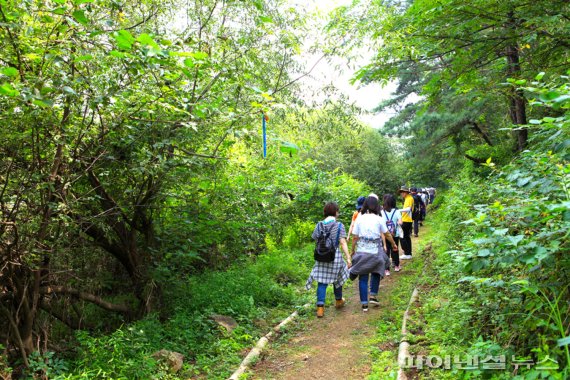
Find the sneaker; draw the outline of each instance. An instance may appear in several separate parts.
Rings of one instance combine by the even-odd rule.
[[[364,312],[368,312],[368,304],[362,304],[362,311]]]
[[[379,302],[376,296],[370,296],[369,299],[369,303],[375,306],[378,306],[379,304]]]
[[[401,266],[397,266],[394,268],[395,272],[399,272],[401,268],[399,267]]]
[[[316,314],[317,318],[322,318],[324,315],[324,306],[317,306],[317,310]]]
[[[418,234],[414,234],[414,237],[418,238],[416,237],[420,236]]]
[[[412,256],[410,255],[404,255],[400,257],[400,259],[407,260],[412,259]]]
[[[338,309],[342,308],[343,306],[344,308],[345,303],[346,303],[344,298],[340,299],[335,301],[335,307]]]
[[[385,270],[385,276],[390,276],[390,271],[389,270]]]

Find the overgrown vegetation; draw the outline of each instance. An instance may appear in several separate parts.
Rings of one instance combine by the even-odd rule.
[[[312,262],[302,248],[326,200],[338,201],[346,225],[358,194],[391,192],[404,183],[414,186],[438,186],[435,250],[438,258],[424,284],[437,287],[424,303],[426,340],[432,353],[502,354],[535,361],[550,359],[560,367],[556,370],[521,369],[516,372],[424,372],[421,377],[477,377],[564,378],[569,376],[569,289],[568,236],[570,216],[569,126],[570,120],[568,1],[558,0],[535,2],[476,0],[358,2],[336,9],[324,34],[329,42],[306,49],[313,19],[283,0],[114,1],[68,0],[32,1],[0,0],[0,351],[0,376],[7,378],[223,378],[261,332],[304,300],[298,290]],[[362,83],[398,81],[393,97],[377,108],[396,112],[379,134],[357,120],[358,108],[324,88],[324,102],[307,105],[299,80],[310,74],[296,58],[304,51],[351,56],[356,47],[370,46],[376,55],[353,79]],[[185,354],[185,366],[177,376],[151,355],[161,348]],[[213,313],[235,318],[239,327],[228,333],[212,321]],[[267,159],[261,156],[260,118],[269,118]]]
[[[490,161],[485,165],[491,172],[474,173],[472,167],[466,167],[463,172],[472,181],[458,181],[437,203],[437,232],[433,238],[437,258],[422,281],[423,296],[421,313],[426,320],[422,325],[426,340],[414,346],[413,355],[459,357],[465,363],[468,355],[480,358],[504,355],[505,369],[484,368],[480,363],[474,370],[462,370],[452,362],[452,370],[423,368],[420,378],[433,379],[454,378],[533,379],[565,379],[569,376],[568,336],[570,291],[568,251],[568,233],[570,225],[568,145],[570,141],[569,88],[567,77],[546,84],[537,80],[525,88],[533,107],[547,107],[547,112],[560,115],[531,121],[531,148],[500,168]]]

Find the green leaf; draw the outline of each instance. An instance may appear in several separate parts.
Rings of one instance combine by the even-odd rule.
[[[537,76],[536,74],[535,80],[539,81],[540,80],[544,77],[545,73],[546,72],[540,72]]]
[[[73,18],[81,24],[84,25],[88,25],[89,23],[89,21],[85,14],[83,10],[77,10],[72,13]]]
[[[52,107],[54,103],[53,102],[52,100],[46,99],[34,99],[32,102],[33,104],[38,106],[44,108]]]
[[[157,49],[160,49],[159,45],[157,44],[149,34],[143,33],[137,37],[137,41],[146,46],[150,46]]]
[[[284,153],[294,154],[298,153],[300,149],[299,148],[298,146],[292,143],[288,142],[282,142],[280,147],[280,151]]]
[[[557,340],[557,346],[560,347],[568,345],[570,345],[570,336],[560,339]]]
[[[119,58],[124,58],[125,56],[125,54],[121,52],[114,50],[112,50],[109,54],[112,56]]]
[[[544,102],[548,102],[553,100],[559,97],[560,95],[558,92],[554,91],[549,91],[549,92],[542,94],[539,95],[539,99],[543,101]]]
[[[196,59],[198,60],[202,60],[208,58],[208,54],[207,53],[198,51],[199,52],[195,52],[191,53],[191,56]]]
[[[72,88],[68,86],[65,86],[61,89],[65,92],[69,94],[76,95],[78,94],[72,89]]]
[[[74,4],[77,5],[79,5],[87,3],[92,3],[95,1],[93,0],[74,0]]]
[[[488,266],[489,262],[487,259],[475,259],[477,260],[473,260],[471,267],[472,271],[476,272]]]
[[[517,235],[513,236],[509,236],[507,237],[510,243],[514,246],[518,246],[518,242],[519,243],[524,239],[524,235]]]
[[[92,60],[93,58],[93,56],[89,54],[85,55],[83,55],[75,58],[75,62],[88,61]]]
[[[15,89],[14,89],[10,83],[3,83],[0,87],[0,95],[4,95],[12,97],[19,95],[19,91]]]
[[[260,21],[264,23],[274,23],[273,19],[271,17],[265,16],[259,16]]]
[[[18,76],[19,72],[16,68],[11,67],[7,67],[1,70],[0,71],[3,75],[10,77],[14,77]]]
[[[57,7],[51,10],[52,13],[59,15],[64,15],[66,13],[67,9],[68,8],[64,6],[62,7]]]
[[[121,30],[119,31],[114,33],[113,36],[115,39],[119,48],[123,50],[130,50],[135,40],[131,33],[125,30]]]

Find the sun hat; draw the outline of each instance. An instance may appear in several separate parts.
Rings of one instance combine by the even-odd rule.
[[[410,193],[410,189],[405,186],[401,186],[401,187],[398,191],[398,193],[405,192]]]
[[[356,202],[356,209],[359,210],[361,209],[364,203],[366,198],[363,196],[359,196]]]

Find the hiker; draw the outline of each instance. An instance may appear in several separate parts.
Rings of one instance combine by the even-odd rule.
[[[359,276],[359,289],[362,311],[367,312],[369,303],[375,305],[380,305],[377,298],[380,281],[383,277],[385,272],[386,258],[386,239],[390,240],[395,245],[383,219],[379,214],[380,206],[377,198],[373,196],[369,196],[364,203],[360,216],[357,218],[353,232],[352,249],[352,265],[350,269],[350,276],[352,280]],[[370,299],[368,296],[368,286],[370,276]]]
[[[413,230],[415,238],[419,236],[419,227],[422,221],[421,213],[422,205],[422,200],[415,187],[412,187],[410,190],[414,202],[412,210]]]
[[[318,284],[316,293],[317,299],[316,305],[317,309],[316,314],[318,318],[324,317],[324,307],[327,288],[329,284],[333,284],[335,299],[335,307],[338,309],[343,307],[345,303],[342,293],[342,287],[349,276],[348,269],[351,265],[351,258],[349,254],[346,238],[346,232],[343,224],[337,221],[339,213],[339,206],[333,202],[328,202],[324,208],[324,220],[318,223],[313,232],[312,237],[317,243],[321,229],[326,229],[335,240],[335,253],[334,260],[330,262],[315,261],[313,268],[306,283],[306,289],[309,290],[313,281],[317,281]],[[346,263],[341,254],[341,247],[346,257]]]
[[[436,193],[436,189],[432,187],[433,188],[428,188],[428,192],[430,196],[430,204],[432,204],[435,198]]]
[[[427,211],[427,207],[429,203],[429,196],[426,189],[421,189],[420,191],[420,195],[422,202],[421,209],[420,226],[423,226],[423,223],[426,219]]]
[[[351,222],[348,233],[347,240],[349,240],[352,234],[352,232],[356,220],[359,215],[361,209],[366,198],[364,196],[360,196],[357,198],[356,205],[356,211],[353,213]]]
[[[402,186],[398,191],[404,201],[403,208],[399,210],[402,214],[402,225],[403,235],[400,239],[401,246],[405,254],[400,259],[412,259],[412,245],[411,236],[413,224],[412,213],[413,208],[414,204],[414,199],[410,193],[410,189],[404,186]]]
[[[385,194],[383,197],[383,215],[389,232],[392,236],[395,243],[395,247],[393,247],[391,242],[387,239],[387,251],[390,252],[395,271],[399,273],[400,269],[399,250],[398,245],[400,237],[402,221],[402,216],[400,212],[396,207],[396,198],[391,194]],[[390,275],[389,266],[385,274],[386,275]]]

